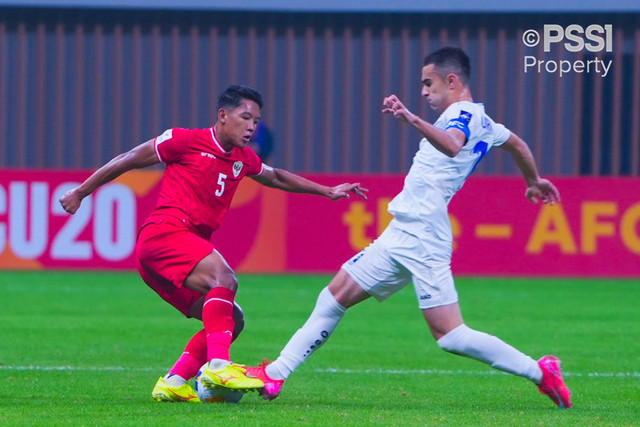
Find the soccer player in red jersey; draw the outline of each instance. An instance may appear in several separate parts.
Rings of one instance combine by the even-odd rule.
[[[219,226],[228,210],[240,180],[247,176],[264,185],[290,192],[315,194],[337,200],[353,194],[366,198],[366,190],[357,183],[344,183],[330,188],[290,172],[263,164],[255,152],[247,146],[260,119],[263,98],[257,91],[245,86],[230,86],[218,99],[217,121],[211,128],[203,129],[174,128],[117,156],[96,171],[85,182],[61,196],[60,203],[67,212],[73,214],[80,206],[83,198],[127,171],[162,163],[166,164],[157,205],[139,229],[136,250],[137,269],[147,285],[186,316],[203,320],[204,328],[191,338],[182,354],[168,374],[158,380],[151,395],[158,401],[183,401],[198,402],[197,396],[186,380],[195,377],[201,365],[208,363],[200,380],[207,386],[217,385],[233,389],[247,390],[263,388],[262,380],[245,376],[245,368],[230,361],[229,346],[243,328],[243,314],[235,299],[238,282],[234,272],[210,242],[211,235]]]

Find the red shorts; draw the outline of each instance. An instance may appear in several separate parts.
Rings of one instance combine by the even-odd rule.
[[[199,292],[182,286],[186,278],[200,261],[214,251],[213,245],[208,241],[191,232],[181,220],[168,216],[164,216],[144,225],[139,232],[136,247],[136,265],[141,277],[147,285],[165,300],[189,318],[190,307],[203,295]]]

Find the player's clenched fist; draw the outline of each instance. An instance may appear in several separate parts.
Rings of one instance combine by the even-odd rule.
[[[394,117],[405,122],[412,120],[413,115],[404,105],[397,96],[393,94],[389,96],[384,98],[383,103],[383,107],[382,112],[388,114],[393,114]]]
[[[71,214],[74,214],[80,206],[82,198],[77,191],[78,190],[74,188],[66,192],[59,200],[61,205],[65,211]]]

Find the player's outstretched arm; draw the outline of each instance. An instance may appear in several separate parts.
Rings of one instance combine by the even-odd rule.
[[[283,169],[274,168],[264,165],[261,175],[251,176],[254,180],[266,186],[283,190],[288,192],[313,194],[327,197],[333,200],[344,198],[349,198],[352,193],[366,200],[368,189],[360,187],[360,183],[345,183],[332,187],[325,186]]]
[[[508,140],[500,146],[510,154],[523,174],[527,187],[525,195],[533,204],[539,202],[553,204],[560,201],[560,197],[559,192],[552,182],[540,177],[538,171],[533,155],[527,144],[522,139],[512,132]]]
[[[153,139],[139,145],[128,151],[117,156],[93,173],[90,177],[77,187],[68,191],[61,197],[59,201],[66,212],[74,214],[80,206],[82,199],[92,193],[101,186],[111,181],[129,170],[147,167],[159,163],[153,143]]]
[[[382,112],[385,114],[391,114],[397,119],[403,122],[411,125],[419,131],[437,150],[450,157],[455,157],[462,149],[466,141],[466,135],[461,130],[454,128],[443,130],[421,119],[406,108],[396,95],[391,95],[383,99],[383,107]]]

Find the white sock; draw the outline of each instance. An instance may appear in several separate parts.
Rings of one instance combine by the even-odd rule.
[[[187,382],[186,379],[176,374],[172,374],[168,373],[163,378],[166,384],[170,386],[171,387],[179,387],[183,385],[183,384]]]
[[[339,304],[331,293],[328,288],[324,288],[319,295],[315,308],[306,322],[292,337],[281,352],[277,360],[268,365],[266,369],[267,375],[274,379],[285,379],[319,347],[326,342],[346,312],[346,308]]]
[[[225,368],[226,366],[231,365],[231,362],[223,359],[211,359],[209,362],[209,366],[212,370],[217,372],[218,371]]]
[[[454,329],[438,340],[438,345],[446,351],[465,356],[484,362],[497,369],[516,375],[525,377],[538,384],[542,378],[542,373],[536,361],[494,336],[474,330],[463,324]]]

